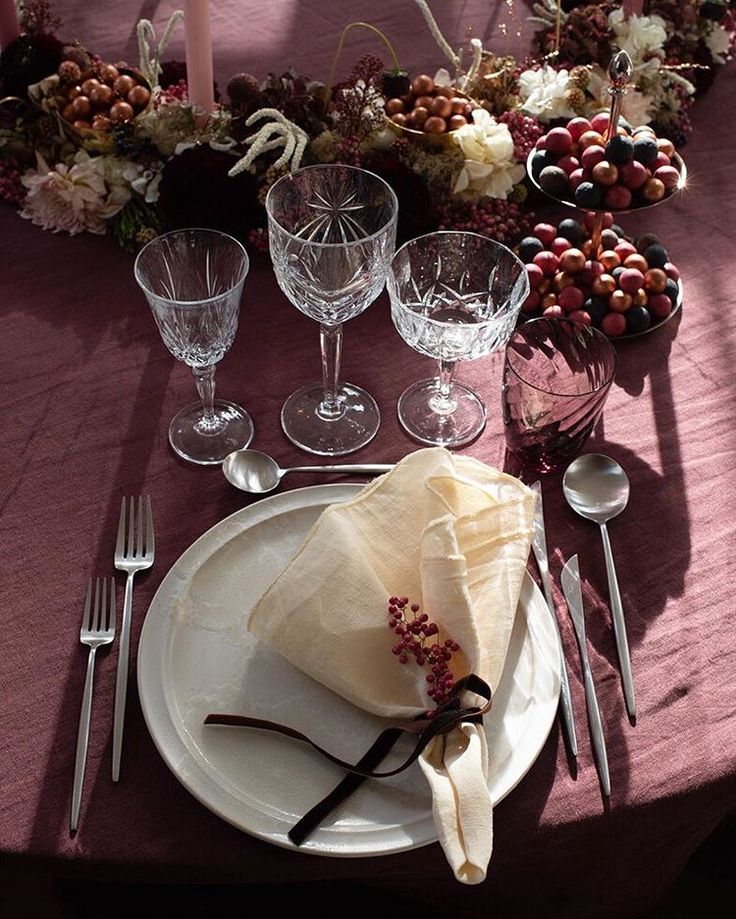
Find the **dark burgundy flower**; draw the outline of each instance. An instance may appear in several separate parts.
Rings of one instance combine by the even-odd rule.
[[[227,152],[214,150],[209,145],[203,144],[191,148],[172,158],[165,164],[160,185],[159,207],[165,230],[192,227],[214,228],[244,240],[253,228],[265,225],[265,214],[258,202],[258,188],[256,178],[247,171],[231,179],[227,174],[238,159]]]
[[[374,151],[364,156],[363,161],[364,167],[384,179],[396,193],[399,206],[398,212],[397,243],[401,244],[408,240],[435,230],[437,226],[437,213],[425,179],[399,160],[391,151]]]
[[[161,71],[159,82],[162,90],[178,84],[180,80],[186,81],[187,74],[186,63],[181,61],[166,61],[161,64]]]
[[[56,72],[62,59],[63,44],[52,35],[44,34],[22,35],[13,41],[5,48],[0,56],[0,96],[16,96],[26,99],[28,86],[38,82]]]

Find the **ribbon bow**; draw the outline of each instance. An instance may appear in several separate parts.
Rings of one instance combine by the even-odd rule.
[[[357,790],[367,778],[386,778],[399,774],[413,764],[434,737],[447,733],[462,722],[480,723],[484,714],[490,711],[492,694],[490,686],[474,673],[454,682],[446,702],[433,711],[423,714],[408,722],[402,722],[385,729],[356,764],[352,764],[337,757],[321,747],[306,735],[287,726],[265,720],[230,714],[209,714],[205,719],[204,724],[255,728],[275,732],[309,744],[324,757],[347,771],[348,775],[324,798],[302,817],[288,833],[290,841],[299,847],[335,808]],[[403,733],[418,734],[414,748],[402,764],[391,770],[377,771],[377,767],[390,751]],[[485,700],[483,706],[463,706],[461,696],[466,690]]]

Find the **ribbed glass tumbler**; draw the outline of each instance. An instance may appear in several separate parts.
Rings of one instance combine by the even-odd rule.
[[[596,329],[570,320],[541,318],[524,323],[511,337],[506,348],[502,394],[503,417],[507,448],[521,463],[539,472],[548,472],[568,463],[579,454],[601,415],[613,381],[617,363],[616,349],[604,334]]]

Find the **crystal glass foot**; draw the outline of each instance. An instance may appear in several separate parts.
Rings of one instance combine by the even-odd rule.
[[[236,404],[222,400],[214,400],[212,418],[208,419],[204,418],[201,402],[191,404],[177,413],[171,421],[168,434],[170,443],[173,449],[181,458],[197,464],[218,464],[232,452],[249,446],[253,438],[253,423],[246,411]]]
[[[298,446],[317,455],[340,455],[359,450],[375,436],[381,419],[374,399],[355,385],[339,381],[343,323],[364,311],[381,293],[394,249],[398,206],[394,192],[381,178],[363,170],[342,165],[309,166],[281,178],[272,186],[266,199],[270,251],[278,284],[291,303],[320,324],[322,383],[305,386],[288,398],[281,411],[282,427],[287,437]]]
[[[431,445],[458,447],[471,442],[482,433],[486,423],[486,409],[480,397],[469,387],[456,381],[451,384],[445,396],[442,392],[437,379],[428,379],[416,383],[407,388],[398,400],[397,409],[399,421],[409,435],[423,443]]]
[[[374,437],[380,425],[380,413],[377,403],[366,391],[350,383],[339,383],[336,390],[337,408],[331,416],[323,412],[324,389],[321,383],[315,383],[301,388],[291,395],[284,404],[281,413],[281,419],[283,430],[292,442],[303,449],[319,455],[340,455],[354,452],[369,443]]]
[[[136,279],[148,301],[165,345],[172,354],[191,368],[202,403],[189,406],[176,415],[169,426],[169,441],[174,451],[183,459],[200,464],[219,464],[230,452],[248,446],[253,436],[253,425],[246,411],[238,405],[215,400],[215,368],[232,344],[237,330],[241,295],[249,266],[247,254],[239,242],[226,234],[206,229],[186,229],[165,234],[148,243],[137,256],[134,270]]]
[[[483,357],[504,346],[514,328],[521,305],[528,294],[528,279],[523,264],[504,246],[478,234],[448,231],[429,234],[406,243],[394,256],[387,280],[393,322],[402,338],[415,350],[438,361],[437,378],[413,384],[401,396],[398,403],[398,418],[410,436],[422,443],[450,447],[460,447],[472,441],[483,431],[486,421],[486,411],[481,397],[466,385],[453,380],[456,362]]]

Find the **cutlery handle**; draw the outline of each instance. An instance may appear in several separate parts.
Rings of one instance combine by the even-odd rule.
[[[82,793],[87,756],[90,729],[94,676],[94,667],[96,651],[96,647],[90,647],[88,658],[85,682],[78,727],[70,824],[70,834],[74,836],[78,827]]]
[[[624,695],[627,711],[631,719],[636,719],[636,702],[626,628],[612,551],[606,525],[604,522],[600,527],[603,544],[613,624],[618,657],[621,669]]]
[[[578,746],[574,718],[569,680],[560,631],[555,614],[552,613],[559,643],[561,665],[560,670],[561,686],[560,703],[563,726],[567,736],[570,752],[574,756],[578,756]]]
[[[581,645],[581,652],[587,709],[590,726],[591,739],[598,768],[603,796],[610,797],[611,791],[607,754],[600,713],[592,673],[586,651]]]
[[[129,571],[126,581],[120,639],[118,654],[114,709],[112,764],[112,777],[114,782],[119,781],[126,702],[127,690],[130,636],[132,613],[133,581],[134,573]]]
[[[356,474],[377,475],[385,473],[390,471],[394,468],[394,464],[335,464],[335,465],[291,467],[283,471],[286,473],[295,472],[309,473],[313,472],[331,474]]]
[[[560,671],[561,687],[560,698],[561,718],[564,730],[567,736],[570,753],[574,756],[578,756],[578,747],[570,687],[568,674],[561,635],[559,627],[548,568],[544,565],[539,564],[539,558],[537,558],[545,596],[553,622],[558,642],[561,664]]]

